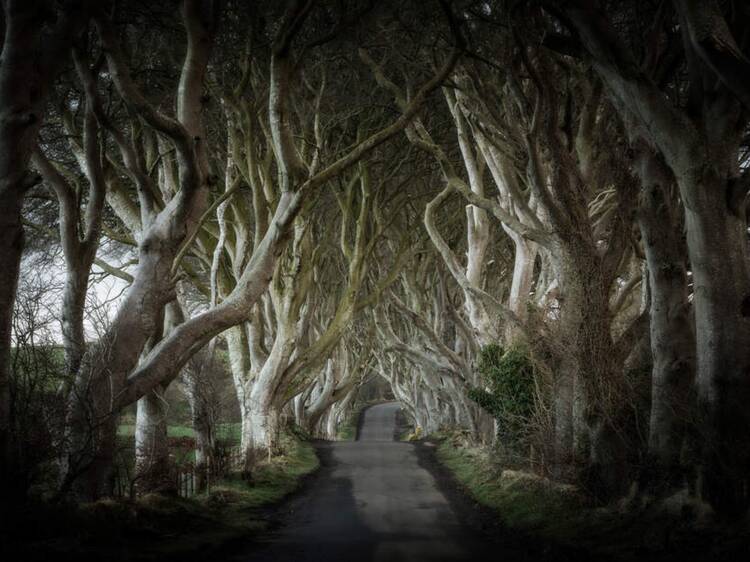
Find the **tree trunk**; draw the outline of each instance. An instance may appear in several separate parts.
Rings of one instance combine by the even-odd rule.
[[[577,367],[572,357],[565,357],[563,361],[559,364],[559,368],[555,375],[554,386],[554,403],[553,407],[554,427],[554,471],[557,477],[563,479],[569,476],[570,469],[574,463],[574,438],[573,415],[574,387]]]
[[[204,399],[199,399],[191,403],[192,424],[195,436],[195,460],[196,482],[196,490],[200,491],[205,490],[211,479],[214,464],[215,450],[215,429],[213,421],[213,415],[210,407]]]
[[[269,457],[278,452],[280,435],[280,415],[271,398],[265,392],[252,390],[247,405],[243,412],[241,450],[242,473],[246,478],[250,478],[255,464],[264,457]]]
[[[12,482],[15,463],[11,441],[11,417],[10,372],[12,348],[11,341],[13,311],[24,242],[24,235],[20,219],[21,195],[13,196],[9,192],[18,191],[17,187],[2,185],[0,189],[0,270],[0,482]],[[5,184],[7,175],[0,168],[0,183]],[[0,151],[5,151],[5,145],[2,140],[2,131],[0,131]]]
[[[250,478],[255,463],[265,456],[269,457],[278,451],[280,432],[280,412],[275,403],[274,389],[275,373],[274,365],[282,353],[276,348],[252,382],[251,387],[244,395],[244,399],[241,405],[242,421],[241,452],[241,469],[244,476]]]
[[[562,478],[569,476],[576,461],[574,409],[576,383],[579,373],[578,355],[572,348],[577,338],[576,334],[582,321],[582,309],[578,306],[583,304],[580,286],[571,273],[572,269],[563,259],[562,250],[556,250],[554,259],[559,287],[559,320],[558,339],[553,343],[554,351],[559,357],[559,367],[554,374],[554,439],[555,473]]]
[[[15,463],[12,452],[11,427],[10,375],[12,318],[24,241],[21,213],[24,194],[38,179],[28,172],[28,165],[41,123],[48,93],[57,76],[60,65],[69,53],[69,41],[88,20],[81,12],[84,4],[72,6],[61,14],[53,12],[52,16],[59,16],[57,24],[47,35],[42,34],[40,23],[50,14],[47,6],[37,2],[8,1],[3,3],[4,15],[4,32],[0,70],[0,482],[11,482]]]
[[[669,197],[669,188],[673,183],[671,173],[654,153],[645,148],[639,158],[639,172],[642,184],[640,207],[638,218],[649,272],[651,349],[653,358],[651,398],[651,412],[649,430],[649,452],[653,465],[648,467],[644,484],[650,488],[672,488],[681,485],[682,472],[680,459],[687,425],[690,421],[690,391],[695,377],[695,339],[688,293],[688,283],[684,243],[680,238],[681,226]]]
[[[88,286],[88,278],[90,270],[90,264],[79,264],[85,267],[75,267],[72,263],[68,265],[62,303],[62,334],[65,353],[67,377],[66,384],[71,385],[81,365],[85,350],[84,310]]]
[[[334,359],[328,359],[324,373],[324,378],[322,386],[319,386],[317,395],[311,404],[306,408],[303,416],[304,422],[304,428],[310,435],[315,436],[320,435],[320,422],[323,416],[331,407],[335,401],[334,394],[336,383],[335,373],[337,368],[334,364]]]
[[[100,387],[90,394],[85,406],[75,411],[74,416],[68,419],[72,438],[68,444],[67,464],[62,489],[63,493],[71,488],[76,498],[89,501],[112,496],[114,489],[114,459],[116,452],[116,439],[119,416],[111,415],[95,420],[92,415],[103,408],[102,401],[109,397],[109,391]]]
[[[699,428],[703,433],[703,494],[716,509],[727,514],[743,513],[750,504],[750,442],[747,438],[747,429],[750,425],[750,318],[750,272],[748,268],[746,189],[739,177],[739,144],[747,122],[739,102],[709,81],[693,80],[697,95],[692,98],[703,100],[698,109],[689,103],[687,111],[674,108],[673,103],[635,64],[633,55],[612,32],[608,20],[590,3],[567,2],[561,5],[595,62],[594,67],[629,115],[637,119],[674,172],[685,209],[688,252],[693,275],[697,368],[697,391],[701,417]],[[696,12],[689,10],[686,3],[677,3],[686,22],[685,48],[697,56],[693,66],[700,73],[716,71],[712,57],[716,55],[705,50],[709,42],[698,44],[694,41]],[[733,74],[719,73],[724,83],[736,86]],[[708,24],[722,24],[720,14],[718,18]],[[700,58],[709,65],[701,69]],[[690,2],[694,9],[700,3]],[[732,57],[739,63],[743,57]]]
[[[172,467],[170,462],[169,453],[167,414],[169,406],[165,395],[169,382],[157,386],[138,400],[137,405],[135,444],[136,463],[135,468],[136,488],[139,493],[159,492],[176,493],[176,483],[171,472]],[[149,342],[146,349],[150,351],[163,338],[184,322],[185,318],[180,302],[176,299],[164,307],[163,316],[159,321],[162,327]]]
[[[334,440],[337,438],[338,430],[340,423],[344,421],[349,412],[353,400],[356,394],[356,387],[353,386],[342,400],[338,402],[330,409],[326,424],[326,437],[330,440]]]
[[[210,375],[208,371],[212,368],[212,354],[210,349],[203,361],[195,361],[200,365],[191,365],[185,373],[186,393],[190,405],[192,422],[195,439],[195,458],[196,490],[201,491],[205,490],[212,477],[211,472],[214,466],[216,445],[215,426],[215,403],[213,389],[210,383],[207,379]]]
[[[611,332],[611,316],[609,298],[609,281],[603,276],[601,258],[592,250],[583,249],[573,245],[560,245],[560,281],[561,291],[560,316],[562,324],[562,341],[567,347],[563,353],[570,354],[570,366],[576,370],[563,373],[561,382],[564,398],[560,404],[565,418],[559,421],[566,432],[572,430],[572,457],[575,464],[582,463],[585,467],[582,475],[585,484],[599,499],[609,499],[624,491],[627,482],[624,444],[619,440],[615,425],[621,421],[622,402],[625,392],[622,368],[615,356]]]
[[[171,472],[167,427],[167,418],[168,406],[165,395],[166,389],[160,386],[137,401],[137,411],[135,437],[135,467],[136,489],[139,494],[155,492],[160,493],[176,493],[175,481]]]
[[[337,429],[339,421],[339,413],[336,407],[336,405],[328,410],[328,413],[325,420],[325,431],[324,433],[327,440],[336,440]]]
[[[72,471],[65,479],[75,478],[78,470],[95,458],[98,463],[105,463],[108,456],[110,465],[114,459],[110,456],[115,452],[106,445],[115,439],[116,426],[112,421],[119,413],[112,408],[118,391],[124,387],[126,377],[137,364],[148,339],[161,329],[163,306],[172,299],[169,294],[171,254],[164,258],[158,250],[141,256],[138,273],[108,333],[88,349],[69,400],[68,417],[69,466]],[[84,485],[74,487],[79,492],[93,491],[98,494],[109,490],[106,482],[95,483],[91,481]],[[107,474],[112,469],[94,471],[83,478],[90,480]],[[80,499],[94,500],[100,495]],[[110,431],[113,435],[105,435],[104,431]]]
[[[534,269],[538,248],[536,244],[503,225],[505,230],[513,241],[515,250],[513,273],[510,292],[508,299],[508,307],[516,316],[522,322],[526,320],[529,295],[533,285]],[[510,345],[518,335],[518,327],[510,323],[506,329],[506,342]]]
[[[629,398],[624,383],[623,364],[617,361],[611,334],[611,324],[608,287],[602,286],[595,277],[586,289],[587,301],[583,303],[584,311],[577,344],[579,367],[580,396],[576,396],[576,400],[581,400],[582,420],[588,430],[587,443],[583,444],[589,451],[585,473],[585,481],[596,496],[603,500],[610,500],[624,493],[628,485],[626,444],[622,441],[623,413]]]
[[[686,223],[690,261],[693,274],[697,364],[697,389],[702,418],[701,423],[703,450],[703,494],[717,509],[728,514],[744,512],[750,504],[750,442],[747,437],[747,429],[750,425],[750,315],[750,276],[748,265],[746,221],[743,213],[739,216],[727,210],[727,181],[717,174],[717,167],[707,165],[678,176],[678,181],[686,183],[684,191],[693,195],[685,199]]]

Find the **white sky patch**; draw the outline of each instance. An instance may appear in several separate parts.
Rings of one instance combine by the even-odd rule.
[[[61,314],[63,293],[65,282],[65,264],[61,254],[51,257],[33,253],[26,256],[22,263],[16,306],[16,319],[13,336],[13,345],[19,345],[19,338],[26,341],[32,333],[38,343],[62,344]],[[97,340],[102,332],[112,320],[128,287],[128,283],[122,279],[105,273],[102,269],[94,264],[90,278],[84,321],[84,327],[87,341]],[[132,274],[135,267],[126,265],[120,268]],[[120,267],[119,261],[111,260],[111,266]]]

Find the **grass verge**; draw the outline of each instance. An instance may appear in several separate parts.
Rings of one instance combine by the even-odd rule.
[[[377,399],[376,401],[363,402],[354,407],[347,418],[339,427],[337,434],[337,441],[354,441],[357,439],[360,419],[365,409],[375,404],[380,403]]]
[[[303,478],[318,468],[319,462],[312,444],[290,437],[284,437],[284,454],[259,464],[255,471],[252,485],[239,478],[228,478],[216,483],[208,494],[202,494],[189,499],[148,494],[134,501],[120,500],[104,500],[89,504],[63,507],[42,504],[28,507],[17,519],[4,537],[0,535],[0,554],[10,554],[25,562],[48,559],[62,555],[64,559],[74,555],[77,561],[92,560],[132,561],[143,562],[171,560],[187,561],[201,559],[225,550],[239,542],[248,542],[272,523],[272,506],[297,489]]]
[[[216,430],[216,437],[220,439],[224,439],[229,441],[238,443],[240,441],[241,423],[225,423],[219,424]],[[168,437],[173,438],[194,438],[195,434],[193,428],[187,425],[170,425],[167,430]],[[135,433],[135,424],[125,423],[118,426],[118,436],[123,437],[132,437]]]
[[[444,465],[472,498],[495,513],[505,528],[523,533],[531,539],[538,537],[552,543],[587,551],[595,558],[627,561],[636,560],[680,560],[703,561],[742,559],[750,558],[750,524],[748,520],[719,524],[700,514],[688,503],[675,501],[635,507],[622,505],[605,508],[592,506],[572,485],[561,485],[525,472],[505,470],[493,463],[488,453],[481,449],[468,447],[449,435],[438,435],[436,455],[439,462]]]

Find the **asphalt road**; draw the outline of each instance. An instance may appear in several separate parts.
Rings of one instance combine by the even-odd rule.
[[[366,412],[358,441],[333,443],[325,446],[331,450],[324,472],[302,495],[293,500],[290,513],[283,525],[267,539],[267,544],[235,560],[288,562],[449,561],[486,559],[487,547],[468,529],[461,525],[449,502],[437,487],[431,474],[419,465],[414,445],[393,441],[398,404],[391,403],[370,407]]]

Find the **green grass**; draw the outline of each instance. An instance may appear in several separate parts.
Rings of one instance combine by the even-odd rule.
[[[258,464],[254,471],[252,485],[236,476],[212,484],[210,492],[188,498],[147,495],[136,500],[106,500],[78,506],[57,506],[42,504],[17,517],[12,528],[0,528],[0,545],[3,544],[3,531],[24,547],[24,552],[14,559],[32,560],[71,555],[81,559],[105,559],[116,561],[150,561],[206,559],[206,553],[218,552],[237,541],[248,541],[268,526],[269,522],[263,508],[276,503],[298,488],[303,477],[318,469],[319,462],[312,444],[285,435],[282,442],[284,454]],[[185,435],[178,430],[175,434]]]
[[[246,482],[238,477],[228,478],[212,487],[211,495],[216,497],[212,500],[210,496],[207,501],[221,500],[222,496],[230,496],[235,498],[236,502],[242,509],[255,508],[278,501],[296,489],[299,484],[301,478],[315,471],[320,464],[313,448],[309,443],[286,437],[282,446],[287,453],[262,463],[257,466],[253,474],[253,486],[248,486]]]
[[[216,432],[218,438],[227,440],[231,442],[240,442],[241,427],[241,423],[225,423],[218,425]],[[192,427],[183,425],[170,425],[167,430],[168,436],[175,438],[185,438],[183,437],[194,438],[194,433]],[[131,423],[125,423],[118,426],[118,435],[122,437],[129,437],[134,436],[135,430],[135,425]]]
[[[722,557],[716,559],[733,559],[749,542],[750,522],[746,521],[732,526],[720,526],[675,509],[669,510],[662,504],[597,507],[593,506],[571,485],[561,485],[528,473],[504,470],[494,464],[486,450],[467,447],[445,435],[439,435],[436,454],[439,461],[448,468],[471,496],[479,503],[494,510],[505,527],[550,542],[588,551],[595,555],[617,560],[626,560],[701,559],[702,555],[722,553]]]
[[[238,476],[226,478],[212,486],[209,494],[187,500],[199,524],[176,537],[159,543],[156,548],[157,552],[173,555],[183,552],[189,553],[199,550],[203,552],[216,548],[238,538],[247,538],[267,527],[268,521],[257,511],[261,508],[278,503],[298,488],[303,478],[319,468],[319,460],[311,443],[285,435],[282,441],[283,454],[258,464],[253,473],[253,483],[249,484]]]
[[[362,412],[367,405],[363,404],[353,409],[352,411],[345,421],[339,426],[337,434],[337,440],[342,441],[351,441],[355,440],[360,416]]]
[[[351,415],[345,422],[341,424],[338,430],[337,436],[337,440],[342,441],[352,441],[356,439],[356,435],[358,420],[358,416]]]
[[[513,471],[502,471],[493,465],[487,453],[482,450],[456,446],[450,439],[444,439],[437,448],[438,460],[450,469],[455,476],[478,502],[497,511],[504,524],[514,528],[543,530],[547,535],[556,536],[558,529],[564,534],[567,530],[559,527],[578,517],[583,506],[582,500],[572,489],[556,486],[545,480]]]

